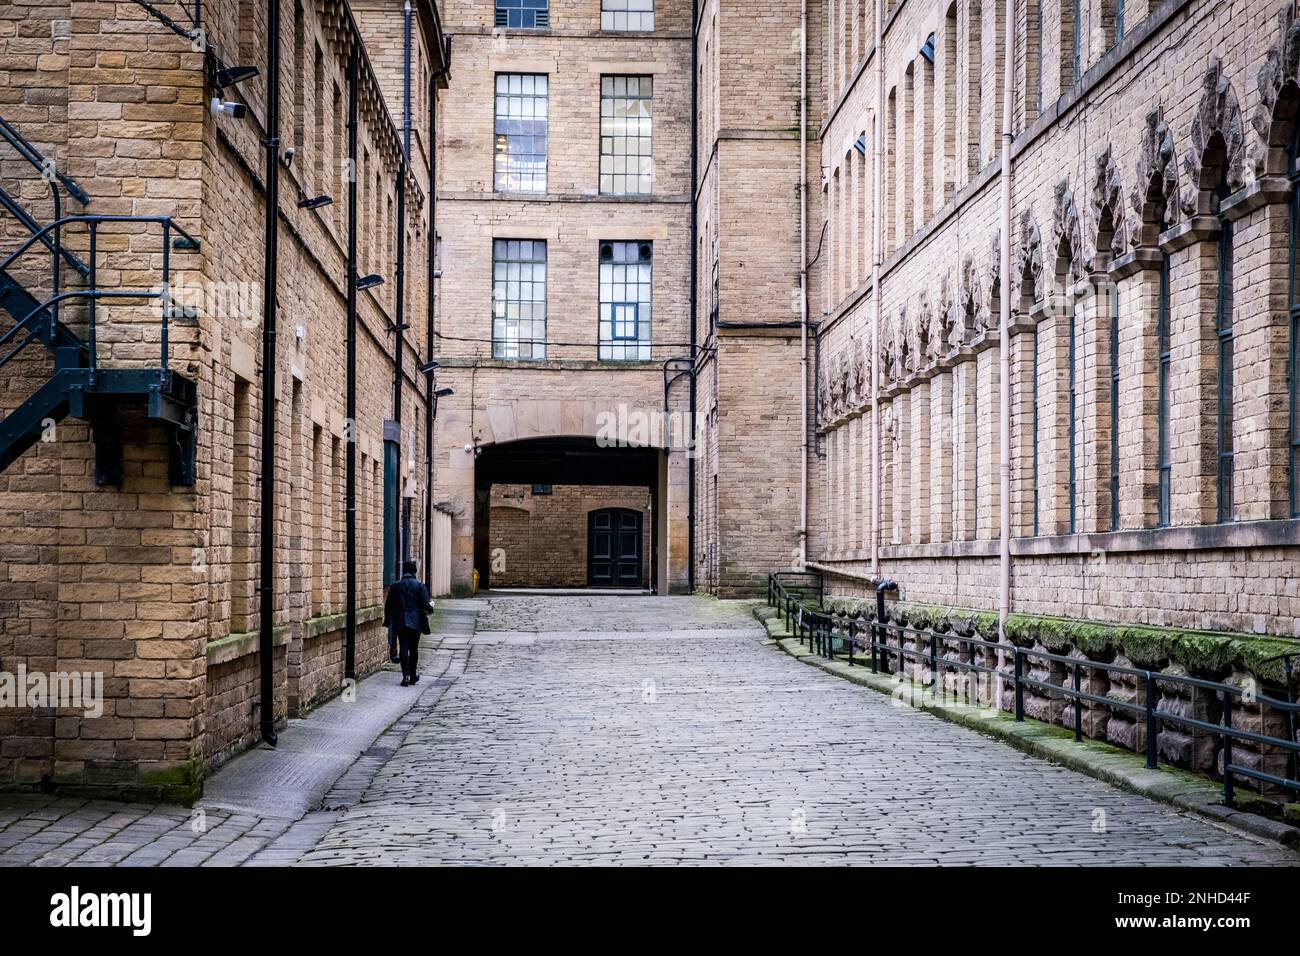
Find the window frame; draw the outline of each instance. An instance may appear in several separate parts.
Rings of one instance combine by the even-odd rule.
[[[615,363],[645,361],[651,361],[653,346],[653,310],[654,244],[652,240],[607,239],[599,241],[597,252],[597,361]],[[604,274],[606,268],[645,268],[644,278],[638,271],[634,284],[638,287],[644,286],[648,297],[645,301],[626,297],[629,282],[626,272],[620,282],[611,275],[607,283]],[[630,306],[635,310],[634,336],[621,336],[616,334],[615,309]],[[619,247],[636,247],[636,260],[618,259]],[[607,306],[610,311],[609,334],[606,338],[604,313]],[[623,287],[623,297],[613,297],[612,289],[615,285]],[[607,285],[611,288],[611,297],[606,300],[604,290]],[[610,246],[610,259],[604,259],[604,248]],[[648,250],[645,258],[641,257],[642,249]]]
[[[621,197],[644,197],[653,195],[654,187],[654,112],[654,74],[600,74],[600,85],[597,185],[599,195]],[[621,134],[605,132],[607,101],[612,103],[611,110],[617,109],[618,102],[643,101],[648,104],[647,119],[650,131],[645,135],[630,135],[625,131]],[[634,96],[614,92],[606,93],[606,81],[614,86],[618,80],[636,80],[639,92]],[[649,172],[628,173],[626,169],[626,162],[633,157],[637,159],[646,158],[649,162]],[[616,189],[614,184],[619,178],[623,179],[625,188],[629,180],[636,180],[638,188],[634,190]],[[613,172],[613,164],[620,159],[624,161],[624,172]],[[638,145],[638,152],[630,155],[625,148],[634,140]],[[624,145],[624,153],[614,151],[617,141]],[[644,84],[649,84],[649,95],[641,95]],[[609,158],[611,171],[605,173],[605,160]],[[650,152],[642,153],[639,148],[643,143]],[[606,140],[610,142],[611,151],[606,153]],[[605,179],[610,178],[610,188],[606,190]],[[646,179],[645,190],[640,189],[642,179]],[[610,119],[618,115],[611,111]]]
[[[495,72],[493,86],[493,192],[505,194],[546,195],[549,183],[549,74],[537,73]],[[542,152],[512,153],[509,147],[510,136],[530,136],[536,139],[536,134],[502,132],[500,127],[504,121],[527,118],[501,114],[500,107],[502,98],[526,99],[542,103],[544,130],[542,134]],[[520,92],[513,92],[508,89],[510,79],[515,77],[533,81],[534,92],[524,92],[522,81]],[[535,160],[540,155],[540,173],[524,173],[523,168],[525,155]],[[526,176],[531,181],[540,181],[540,188],[520,188],[519,181]],[[517,157],[521,168],[511,172],[511,157]],[[538,79],[545,87],[539,95],[536,91]],[[501,80],[507,81],[507,90],[501,90]],[[501,168],[500,160],[504,154],[505,168]],[[502,137],[505,137],[506,149],[501,148]],[[537,121],[535,114],[530,120]]]
[[[548,30],[550,26],[550,0],[494,0],[494,29],[528,30],[533,31]],[[519,23],[509,23],[510,14],[519,12]],[[531,14],[533,21],[531,25],[522,22],[526,14]],[[504,13],[508,22],[502,23],[498,22]],[[542,6],[535,6],[540,2]]]
[[[544,361],[547,356],[549,273],[549,247],[546,239],[518,239],[493,237],[492,242],[491,328],[492,356],[493,360],[516,361]],[[510,280],[509,273],[511,266],[541,266],[541,297],[511,299],[508,293]],[[508,330],[510,322],[509,306],[512,301],[522,308],[525,304],[535,307],[541,303],[540,338],[537,334],[538,317],[530,315],[528,320],[532,334],[526,337],[522,333],[522,318],[517,316],[514,320],[517,334],[514,340],[498,335],[498,321],[503,323],[503,331]],[[540,246],[541,255],[524,258],[522,247],[518,257],[510,257],[511,243],[528,243],[530,252],[535,253]],[[505,313],[498,316],[498,281],[504,285],[506,292],[501,299]],[[533,274],[526,281],[534,292],[539,282]],[[497,279],[498,266],[504,267],[506,274],[502,279]],[[498,258],[498,249],[504,247],[506,256]],[[525,342],[529,348],[529,355],[521,354]],[[507,354],[512,343],[516,354]],[[522,283],[526,280],[519,278],[513,281]]]
[[[620,0],[601,0],[600,9],[600,32],[629,33],[639,32],[644,33],[654,32],[655,28],[655,17],[654,0],[650,0],[649,10],[628,10],[631,0],[621,0],[624,9],[606,9],[606,2],[620,2]],[[631,26],[620,27],[615,25],[606,26],[606,18],[607,14],[612,20],[620,15],[630,18],[636,16],[641,25],[635,27]],[[649,24],[645,26],[644,19],[647,15],[649,19]]]

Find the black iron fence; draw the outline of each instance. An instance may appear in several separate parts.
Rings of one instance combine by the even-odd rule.
[[[789,580],[787,571],[769,576],[768,603],[779,611],[790,632],[813,653],[832,660],[841,655],[850,666],[869,666],[873,673],[899,674],[913,678],[928,692],[951,696],[965,703],[1012,711],[1017,722],[1026,719],[1026,694],[1034,692],[1062,705],[1059,722],[1065,724],[1068,710],[1076,742],[1084,740],[1084,710],[1096,707],[1111,715],[1121,714],[1133,722],[1135,750],[1144,750],[1148,769],[1158,767],[1160,729],[1175,728],[1219,738],[1218,770],[1222,778],[1224,804],[1233,806],[1235,778],[1246,778],[1300,796],[1300,742],[1296,742],[1300,715],[1292,678],[1292,663],[1300,654],[1282,655],[1285,699],[1263,693],[1252,683],[1239,686],[1189,676],[1101,662],[953,632],[941,632],[888,621],[882,588],[877,591],[876,611],[863,619],[841,618],[823,607],[824,591],[821,581]],[[1160,704],[1198,691],[1208,693],[1218,704],[1219,721],[1207,720]],[[1132,699],[1096,691],[1098,683],[1129,688]],[[1286,738],[1264,731],[1280,723],[1288,729]],[[1042,671],[1058,676],[1059,681],[1043,679]]]

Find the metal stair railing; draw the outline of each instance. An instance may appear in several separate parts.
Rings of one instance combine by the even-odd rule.
[[[59,288],[56,268],[52,295],[22,317],[15,326],[0,336],[0,349],[26,329],[28,335],[8,352],[0,355],[0,369],[9,362],[42,331],[35,323],[48,320],[51,338],[58,331],[57,307],[63,301],[82,299],[87,300],[87,335],[85,346],[90,384],[94,384],[98,368],[96,341],[95,303],[102,299],[160,299],[161,333],[159,377],[164,380],[168,373],[169,322],[173,311],[170,284],[170,253],[172,248],[199,249],[199,241],[167,216],[93,215],[65,216],[40,229],[0,263],[0,271],[5,271],[30,248],[51,232],[58,234],[65,225],[85,223],[89,232],[89,262],[86,288],[64,291]],[[151,289],[99,289],[97,283],[96,245],[99,226],[106,223],[155,223],[161,226],[162,236],[161,286]]]
[[[53,161],[40,152],[14,125],[0,116],[0,138],[7,142],[21,158],[38,171],[51,190],[54,221],[62,219],[62,201],[59,188],[60,184],[82,207],[89,204],[89,197],[74,180],[58,170]],[[60,233],[56,229],[52,236],[48,233],[43,234],[41,241],[53,256],[52,275],[57,285],[61,259],[83,276],[88,277],[88,267],[75,255],[62,247]],[[41,231],[40,223],[7,191],[0,187],[0,204],[33,236]]]

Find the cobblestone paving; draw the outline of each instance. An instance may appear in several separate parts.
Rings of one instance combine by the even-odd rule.
[[[197,829],[193,810],[34,796],[0,796],[0,865],[295,865],[484,863],[755,864],[1295,864],[1297,856],[1036,759],[794,661],[768,644],[745,604],[690,598],[521,595],[447,604],[479,609],[477,633],[447,634],[431,640],[420,699],[333,786],[320,806],[296,817],[272,818],[208,807]]]
[[[489,598],[480,613],[468,667],[427,718],[417,723],[358,804],[344,812],[301,859],[310,864],[567,863],[631,864],[800,863],[1111,865],[1296,863],[1296,856],[1031,757],[793,661],[764,641],[746,606],[692,598],[511,596]]]

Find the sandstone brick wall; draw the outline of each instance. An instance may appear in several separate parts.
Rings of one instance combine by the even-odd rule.
[[[698,132],[699,188],[696,201],[699,230],[697,338],[701,346],[697,375],[698,407],[705,433],[696,471],[696,586],[727,596],[762,593],[768,571],[795,566],[799,560],[800,468],[800,341],[797,323],[801,320],[799,220],[801,190],[799,128],[800,67],[799,4],[776,1],[742,6],[718,2],[701,4],[698,39],[701,119]],[[815,136],[823,87],[821,80],[823,8],[810,4],[808,30],[808,130]],[[817,148],[811,139],[807,146],[808,260],[824,255]],[[816,322],[822,299],[820,269],[808,274],[809,317]],[[808,349],[809,369],[814,363],[811,337]]]
[[[1298,636],[1300,624],[1284,583],[1298,571],[1286,457],[1286,271],[1289,187],[1268,178],[1284,168],[1295,80],[1269,58],[1289,26],[1289,4],[1182,0],[1126,4],[1125,33],[1118,41],[1110,3],[1083,2],[1077,84],[1072,14],[1059,3],[1043,4],[1043,63],[1038,64],[1038,19],[1018,14],[1013,148],[1012,289],[999,285],[1000,4],[905,2],[885,11],[885,259],[881,287],[881,576],[898,580],[908,598],[994,610],[997,604],[999,429],[1011,431],[1012,610]],[[825,272],[829,316],[821,329],[820,446],[826,449],[826,480],[812,485],[825,563],[855,573],[869,572],[871,500],[860,476],[870,467],[870,383],[872,165],[876,92],[871,3],[831,3],[827,108],[820,142],[828,183]],[[1218,524],[1216,485],[1218,237],[1224,218],[1234,232],[1233,522]],[[1158,426],[1158,266],[1162,252],[1170,257],[1171,467],[1169,528],[1160,527]],[[1011,418],[1004,423],[998,411],[998,317],[1003,295],[1011,295]],[[1111,495],[1111,362],[1118,363],[1119,498]],[[1111,352],[1112,301],[1118,302],[1118,355]],[[933,65],[919,51],[930,33],[936,34]],[[852,147],[861,130],[868,134],[867,162]],[[1071,399],[1071,324],[1076,365]]]
[[[651,586],[651,517],[652,497],[649,490],[615,486],[554,485],[550,494],[534,494],[530,485],[499,485],[491,489],[490,546],[493,562],[492,587],[585,587],[588,580],[588,515],[593,510],[616,507],[642,512],[642,588]]]
[[[198,478],[193,487],[171,487],[163,431],[131,411],[124,416],[124,481],[120,487],[94,485],[94,451],[85,423],[69,418],[58,426],[57,440],[33,449],[1,477],[0,522],[26,547],[0,555],[0,599],[14,610],[0,621],[0,668],[106,671],[105,717],[0,713],[0,786],[54,784],[184,799],[196,791],[204,770],[255,741],[258,725],[257,583],[260,429],[264,74],[225,93],[250,107],[244,121],[211,117],[202,56],[138,7],[106,9],[75,0],[40,17],[0,17],[0,56],[10,56],[0,112],[33,136],[92,197],[89,212],[173,216],[202,241],[199,253],[172,252],[173,284],[197,317],[171,323],[170,365],[198,383]],[[385,639],[374,610],[382,603],[382,437],[392,409],[396,220],[392,205],[399,164],[401,102],[388,49],[381,69],[363,55],[358,211],[359,271],[383,274],[385,285],[359,294],[358,419],[354,430],[344,422],[346,65],[350,30],[343,6],[282,4],[281,139],[296,155],[281,171],[278,351],[275,720],[336,694],[342,682],[344,458],[349,431],[357,435],[359,674],[385,660]],[[401,485],[413,502],[413,542],[422,543],[424,482],[422,342],[429,215],[427,153],[413,157],[408,186],[405,376],[402,392]],[[119,305],[98,311],[100,363],[157,367],[160,346],[158,317],[147,308]],[[265,2],[204,4],[205,33],[224,62],[265,65]],[[159,281],[160,243],[156,230],[101,229],[100,283],[145,288]],[[386,48],[397,17],[399,68],[401,3],[375,3],[359,18],[364,39]],[[433,62],[430,9],[417,3],[415,95]],[[45,370],[0,383],[0,407],[13,408]],[[427,94],[413,117],[416,143],[429,142]],[[334,204],[304,211],[297,201],[324,193]],[[42,71],[39,85],[19,67]]]

